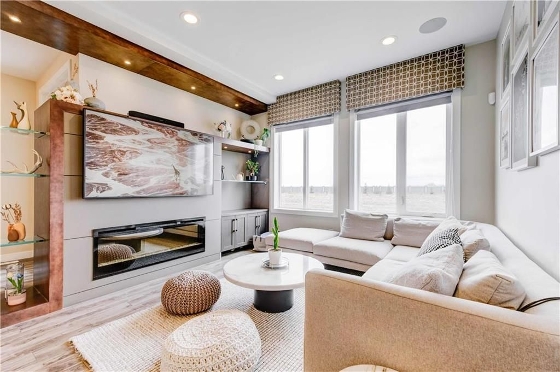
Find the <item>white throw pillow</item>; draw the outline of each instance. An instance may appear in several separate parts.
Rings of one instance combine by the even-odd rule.
[[[455,244],[448,247],[437,250],[417,257],[407,262],[394,272],[386,276],[383,281],[399,285],[428,291],[445,295],[452,296],[456,287],[463,268],[463,250],[460,244]]]
[[[340,237],[374,241],[383,241],[387,223],[388,215],[379,215],[349,210],[345,210],[344,217],[341,226]]]
[[[491,251],[490,242],[485,238],[480,230],[475,229],[466,231],[460,236],[463,246],[465,263],[480,250],[484,250]]]
[[[454,228],[458,228],[458,234],[461,235],[467,230],[474,229],[475,225],[474,224],[466,225],[468,224],[463,224],[453,216],[451,216],[440,222],[438,226],[431,232],[427,239],[433,237],[431,236],[441,231],[448,230]]]
[[[398,245],[416,247],[421,247],[423,243],[433,230],[438,226],[438,222],[432,221],[415,220],[403,218],[396,218],[393,223],[393,237],[390,242],[394,245]]]
[[[510,309],[517,310],[522,303],[526,294],[524,289],[516,277],[507,270],[493,253],[483,250],[479,250],[465,265],[456,290],[455,297],[471,300]]]

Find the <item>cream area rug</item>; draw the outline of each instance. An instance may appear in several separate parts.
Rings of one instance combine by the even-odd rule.
[[[182,324],[196,316],[179,316],[169,315],[160,304],[153,307],[106,324],[80,335],[71,338],[70,342],[86,363],[93,371],[130,371],[139,372],[159,370],[163,342],[169,334]],[[294,306],[286,312],[274,314],[266,313],[256,310],[252,304],[254,291],[236,286],[222,279],[222,290],[220,298],[210,311],[222,309],[237,309],[247,313],[255,323],[262,341],[262,355],[255,371],[303,371],[303,332],[304,310],[304,288],[294,290]]]

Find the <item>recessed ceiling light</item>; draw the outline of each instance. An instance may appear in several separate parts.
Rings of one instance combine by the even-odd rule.
[[[21,23],[21,22],[20,18],[14,15],[8,15],[8,18],[13,22],[17,23]]]
[[[422,24],[419,29],[419,32],[423,34],[427,34],[435,32],[439,30],[445,26],[447,22],[447,19],[442,17],[438,17],[429,20]]]
[[[195,90],[197,88],[195,86],[191,86],[191,90]]]
[[[196,24],[198,21],[198,17],[192,13],[190,12],[183,12],[181,15],[184,21],[190,24]]]
[[[239,107],[239,104],[235,104],[235,107]]]
[[[127,60],[126,60],[123,62],[127,65],[131,65],[131,61]]]
[[[388,36],[382,39],[381,42],[383,45],[387,46],[393,44],[397,39],[397,37],[392,35],[393,36]]]
[[[227,149],[227,146],[222,147],[225,149]]]
[[[280,81],[280,80],[284,80],[284,77],[282,75],[278,74],[276,74],[275,76],[274,74],[274,79]]]

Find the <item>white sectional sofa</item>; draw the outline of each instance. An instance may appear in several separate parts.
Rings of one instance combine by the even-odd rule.
[[[521,312],[469,300],[386,283],[380,280],[418,255],[419,247],[391,245],[393,220],[389,218],[383,242],[344,238],[334,231],[300,228],[280,233],[280,245],[284,250],[313,256],[324,263],[366,272],[360,277],[324,270],[313,270],[306,276],[306,297],[304,367],[306,371],[338,371],[351,365],[366,364],[381,365],[401,371],[498,371],[560,371],[560,301],[551,301]],[[474,223],[490,244],[490,250],[499,260],[501,264],[519,280],[527,294],[521,306],[543,298],[560,296],[560,283],[549,275],[523,253],[494,225]]]

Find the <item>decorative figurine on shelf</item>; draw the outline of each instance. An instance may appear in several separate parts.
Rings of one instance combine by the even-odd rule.
[[[17,128],[18,124],[17,115],[15,112],[11,112],[12,118],[11,122],[9,126],[11,128]]]
[[[11,264],[6,267],[6,280],[7,278],[5,297],[6,295],[7,304],[10,306],[18,305],[26,302],[26,291],[24,285],[24,264],[17,262],[12,264]]]
[[[21,240],[25,239],[26,234],[25,225],[21,221],[22,216],[21,207],[18,203],[13,204],[4,204],[1,209],[2,209],[1,215],[3,220],[8,223],[8,232],[7,236],[9,241],[14,241]]]
[[[95,83],[95,87],[93,84],[86,80],[88,84],[88,86],[92,94],[92,97],[84,98],[84,102],[87,106],[103,110],[106,108],[105,103],[96,97],[96,94],[98,90],[98,83],[96,78]]]
[[[29,121],[29,117],[27,111],[26,102],[19,103],[15,101],[14,102],[16,105],[18,110],[20,110],[22,115],[21,119],[18,120],[17,128],[19,129],[30,130],[31,126]]]
[[[259,170],[259,162],[257,161],[253,161],[249,158],[246,162],[246,166],[247,170],[249,173],[249,178],[248,180],[252,181],[256,181],[257,179],[257,174]]]
[[[231,137],[232,129],[231,124],[225,120],[217,124],[215,122],[214,124],[215,128],[220,134],[222,138],[229,138]]]
[[[28,174],[32,174],[36,172],[42,165],[43,163],[43,159],[36,150],[33,149],[34,157],[35,158],[36,156],[36,161],[33,167],[34,168],[28,169],[27,164],[23,163],[23,165],[24,169],[21,169],[15,165],[15,164],[10,161],[6,161],[14,167],[10,170],[6,171],[1,171],[4,173],[11,173]]]
[[[79,91],[79,85],[75,78],[79,71],[79,67],[77,63],[73,62],[72,63],[72,68],[71,79],[67,81],[66,80],[65,86],[71,86],[74,90]]]
[[[77,89],[76,89],[70,85],[65,86],[61,87],[56,90],[51,94],[51,98],[54,99],[63,101],[76,104],[83,105],[83,100],[80,94]]]

